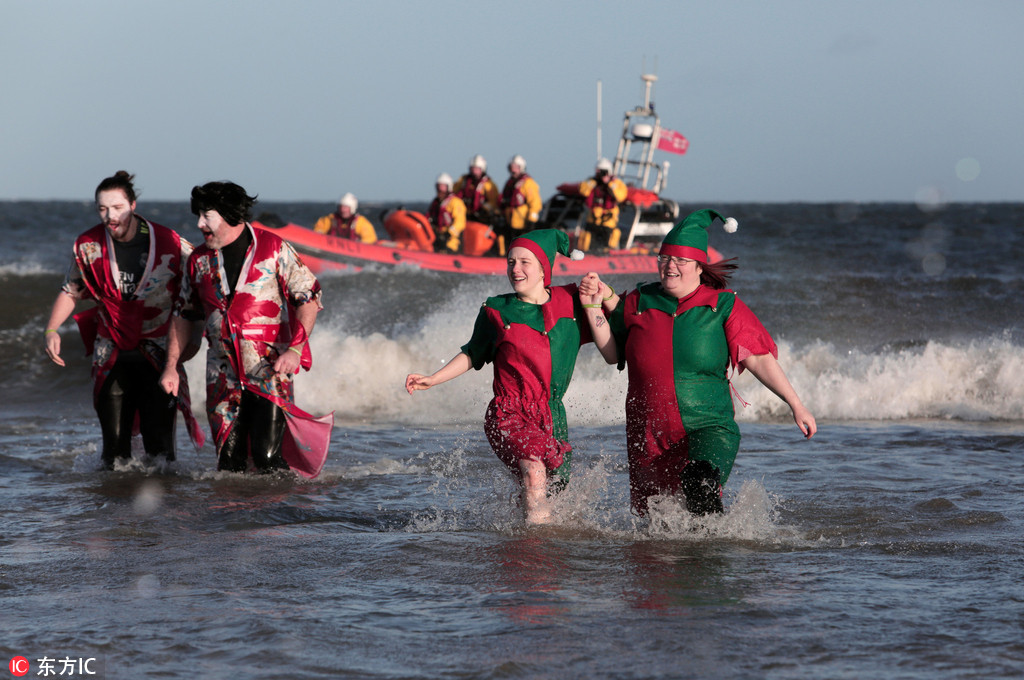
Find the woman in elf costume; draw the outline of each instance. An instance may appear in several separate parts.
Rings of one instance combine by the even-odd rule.
[[[555,491],[565,486],[568,480],[572,448],[568,442],[566,415],[562,400],[570,382],[580,345],[591,341],[590,326],[604,327],[600,296],[592,295],[581,301],[576,284],[551,286],[551,273],[556,254],[570,255],[568,236],[558,230],[544,228],[514,239],[508,252],[507,274],[514,292],[486,299],[478,315],[471,339],[452,360],[432,375],[409,374],[405,387],[410,394],[456,378],[472,368],[478,370],[490,361],[494,366],[493,397],[485,415],[485,432],[496,455],[521,481],[527,523],[543,523],[550,519],[550,506],[547,500],[549,478]],[[608,333],[599,348],[609,361],[614,361],[614,345]]]
[[[650,496],[683,493],[690,513],[722,512],[721,489],[729,477],[741,437],[735,420],[728,374],[730,369],[747,370],[790,406],[796,424],[808,439],[817,431],[814,417],[801,401],[779,365],[774,341],[750,309],[726,286],[735,264],[707,262],[707,229],[716,217],[724,221],[726,231],[735,231],[736,221],[711,210],[698,210],[674,226],[661,245],[658,258],[659,282],[640,285],[621,299],[592,272],[580,284],[581,295],[601,296],[610,324],[593,328],[596,343],[614,334],[619,369],[628,364],[628,385],[626,409],[628,454],[632,505],[637,514],[646,515]]]

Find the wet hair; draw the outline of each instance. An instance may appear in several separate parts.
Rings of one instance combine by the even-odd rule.
[[[733,272],[738,266],[735,262],[736,258],[730,258],[730,259],[712,263],[701,264],[700,282],[709,288],[717,290],[725,289]]]
[[[104,191],[115,190],[122,190],[130,203],[136,201],[137,195],[133,185],[134,176],[123,170],[119,170],[113,176],[103,179],[95,190],[94,199],[97,200],[100,193]]]
[[[252,217],[252,207],[256,202],[257,196],[248,196],[243,187],[229,181],[218,181],[205,184],[201,186],[194,186],[191,193],[191,212],[197,216],[202,212],[213,210],[217,211],[224,220],[232,226],[251,221]]]

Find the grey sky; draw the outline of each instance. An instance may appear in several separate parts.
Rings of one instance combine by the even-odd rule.
[[[587,1],[448,2],[295,0],[291,2],[190,1],[0,1],[0,199],[90,199],[97,181],[121,168],[134,172],[145,199],[186,200],[192,184],[230,178],[266,200],[334,200],[347,190],[365,200],[428,200],[437,173],[462,174],[472,154],[483,153],[498,184],[505,182],[508,157],[522,153],[545,198],[562,182],[580,180],[592,171],[596,153],[596,81],[602,80],[605,155],[612,153],[624,110],[641,102],[643,68],[658,75],[654,97],[664,125],[689,137],[686,156],[658,155],[672,164],[666,195],[681,201],[910,201],[933,196],[952,201],[1023,201],[1024,47],[1024,2],[943,0],[715,2]]]

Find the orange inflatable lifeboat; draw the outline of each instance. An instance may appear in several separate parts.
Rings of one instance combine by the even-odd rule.
[[[397,209],[386,212],[382,219],[383,225],[390,238],[400,248],[428,252],[434,252],[435,233],[426,215],[415,211]],[[481,256],[487,253],[495,243],[496,234],[488,224],[468,220],[461,236],[462,244],[462,253],[466,255]]]
[[[434,232],[427,217],[421,213],[402,209],[398,209],[387,212],[382,221],[385,228],[390,238],[398,247],[413,250],[433,252],[435,236]]]
[[[483,223],[472,221],[467,221],[465,228],[462,234],[462,250],[463,254],[473,256],[483,256],[490,250],[496,239],[496,235],[493,229],[488,225]]]

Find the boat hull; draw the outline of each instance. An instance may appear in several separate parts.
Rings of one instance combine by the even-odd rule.
[[[358,271],[366,267],[379,266],[411,266],[426,270],[477,275],[506,275],[506,260],[502,257],[488,257],[428,252],[400,248],[389,242],[380,242],[373,244],[316,233],[309,229],[295,224],[274,227],[254,222],[254,226],[272,231],[290,243],[300,254],[307,265],[316,273],[335,271]],[[553,275],[580,277],[591,271],[602,275],[619,274],[634,274],[649,275],[656,272],[656,254],[620,251],[604,255],[591,254],[580,260],[558,257],[553,267]],[[719,253],[709,250],[713,260],[720,259]]]

